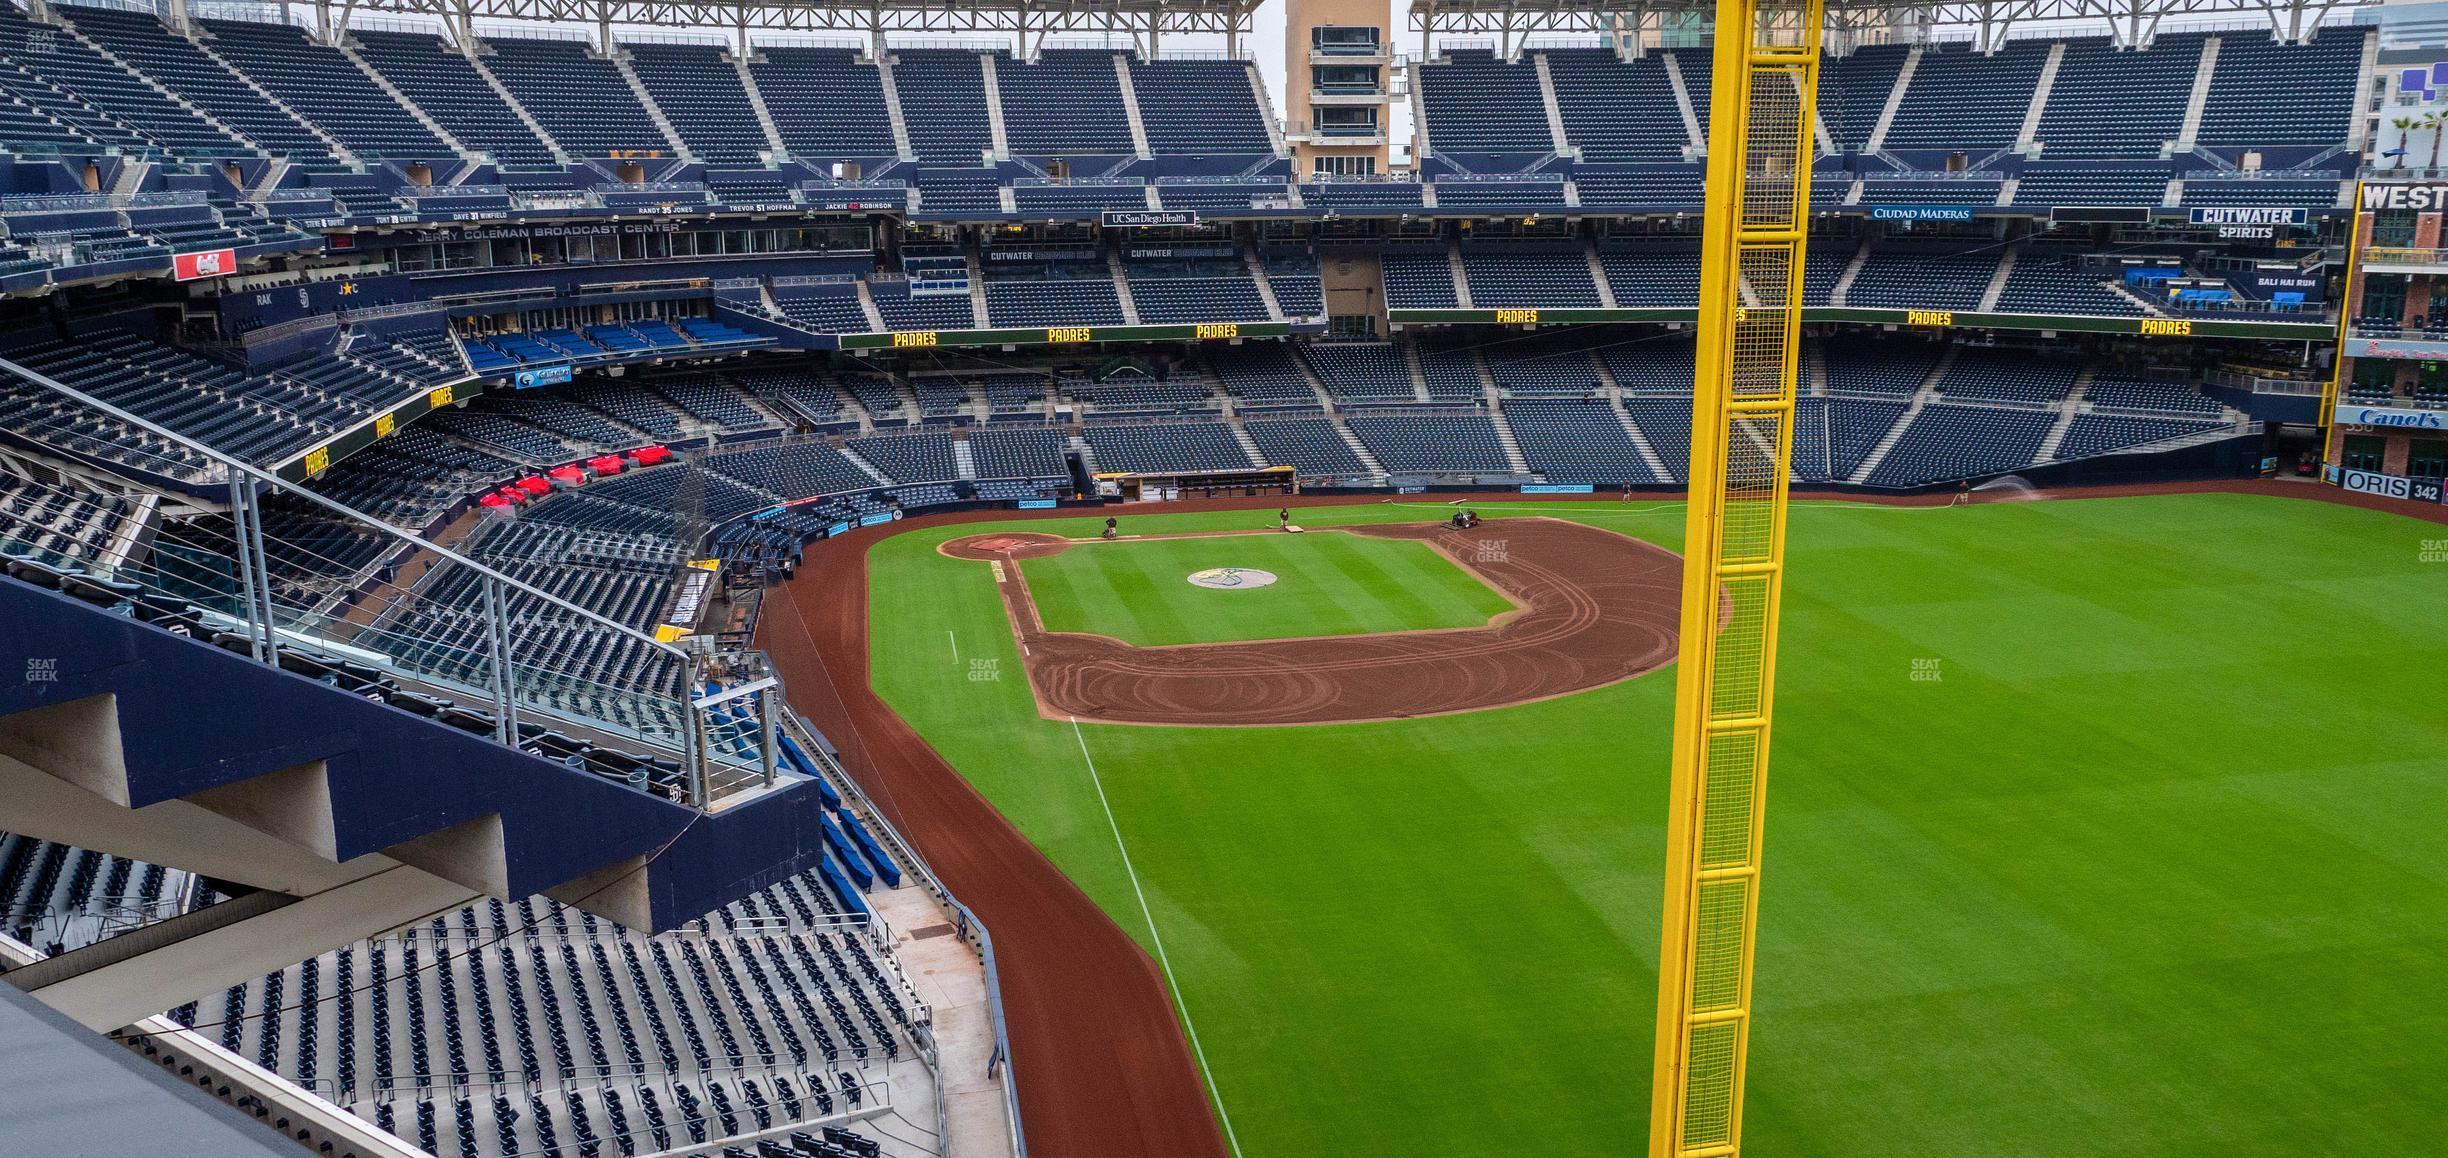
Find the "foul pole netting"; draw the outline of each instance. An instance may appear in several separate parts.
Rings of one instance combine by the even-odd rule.
[[[1717,6],[1676,711],[1650,1146],[1651,1158],[1715,1158],[1739,1154],[1775,652],[1781,589],[1822,6],[1819,0],[1720,0]]]

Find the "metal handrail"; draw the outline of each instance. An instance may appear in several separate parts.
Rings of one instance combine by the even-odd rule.
[[[496,569],[473,558],[298,485],[9,359],[0,358],[0,370],[156,437],[227,472],[242,614],[238,617],[259,661],[276,664],[285,631],[278,622],[276,601],[265,551],[261,504],[266,492],[290,496],[402,545],[429,552],[436,560],[466,568],[482,589],[493,686],[490,690],[498,740],[513,746],[519,741],[518,672],[510,657],[511,625],[504,608],[510,593],[565,612],[678,664],[687,674],[684,688],[670,700],[683,722],[677,750],[684,764],[691,804],[702,808],[712,803],[716,761],[728,771],[733,760],[722,751],[742,743],[736,710],[719,720],[701,699],[707,669],[694,654]],[[757,696],[747,725],[763,724],[769,732],[773,710],[769,697]],[[770,741],[761,755],[765,784],[774,783]],[[727,776],[725,784],[739,787],[745,781]],[[648,692],[641,698],[661,700],[666,694]]]
[[[0,356],[0,369],[199,454],[274,490],[297,497],[400,542],[413,545],[528,596],[536,598],[680,659],[689,659],[689,652],[510,576],[430,540],[300,486],[41,373]]]

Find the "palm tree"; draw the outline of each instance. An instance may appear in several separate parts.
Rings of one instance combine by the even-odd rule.
[[[2443,138],[2448,136],[2448,117],[2437,110],[2425,113],[2422,119],[2422,126],[2433,131],[2433,141],[2429,169],[2435,173],[2440,167],[2440,162]]]
[[[2399,115],[2391,119],[2390,125],[2399,131],[2395,159],[2397,167],[2402,168],[2410,151],[2407,146],[2411,132],[2416,128],[2419,122],[2415,117]]]

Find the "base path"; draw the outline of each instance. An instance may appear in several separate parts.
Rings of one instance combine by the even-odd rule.
[[[791,705],[835,743],[847,770],[954,894],[977,914],[993,938],[1012,1054],[1010,1061],[1029,1152],[1038,1158],[1229,1158],[1226,1147],[1164,981],[1145,952],[870,689],[866,552],[873,543],[912,524],[862,530],[810,548],[796,580],[770,594],[756,635],[785,681]]]
[[[1669,551],[1613,532],[1555,518],[1493,518],[1468,531],[1437,524],[1348,527],[1333,532],[1426,542],[1521,605],[1487,627],[1141,648],[1105,636],[1045,631],[1016,561],[1071,550],[1071,541],[1034,533],[998,532],[950,541],[941,549],[954,557],[992,561],[1043,715],[1096,722],[1202,726],[1311,724],[1379,720],[1480,710],[1582,691],[1638,676],[1671,662],[1676,646],[1680,560]]]

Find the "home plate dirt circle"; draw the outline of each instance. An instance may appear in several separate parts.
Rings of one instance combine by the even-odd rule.
[[[996,567],[996,579],[1042,714],[1054,719],[1189,726],[1248,726],[1372,721],[1481,710],[1589,690],[1642,675],[1673,661],[1676,645],[1681,560],[1662,548],[1613,532],[1553,518],[1493,519],[1467,532],[1440,523],[1348,527],[1334,532],[1423,541],[1512,598],[1520,607],[1481,628],[1140,648],[1107,637],[1045,631],[1017,566]],[[954,558],[1005,563],[1059,553],[1073,541],[1040,533],[997,532],[950,540],[938,549]]]

